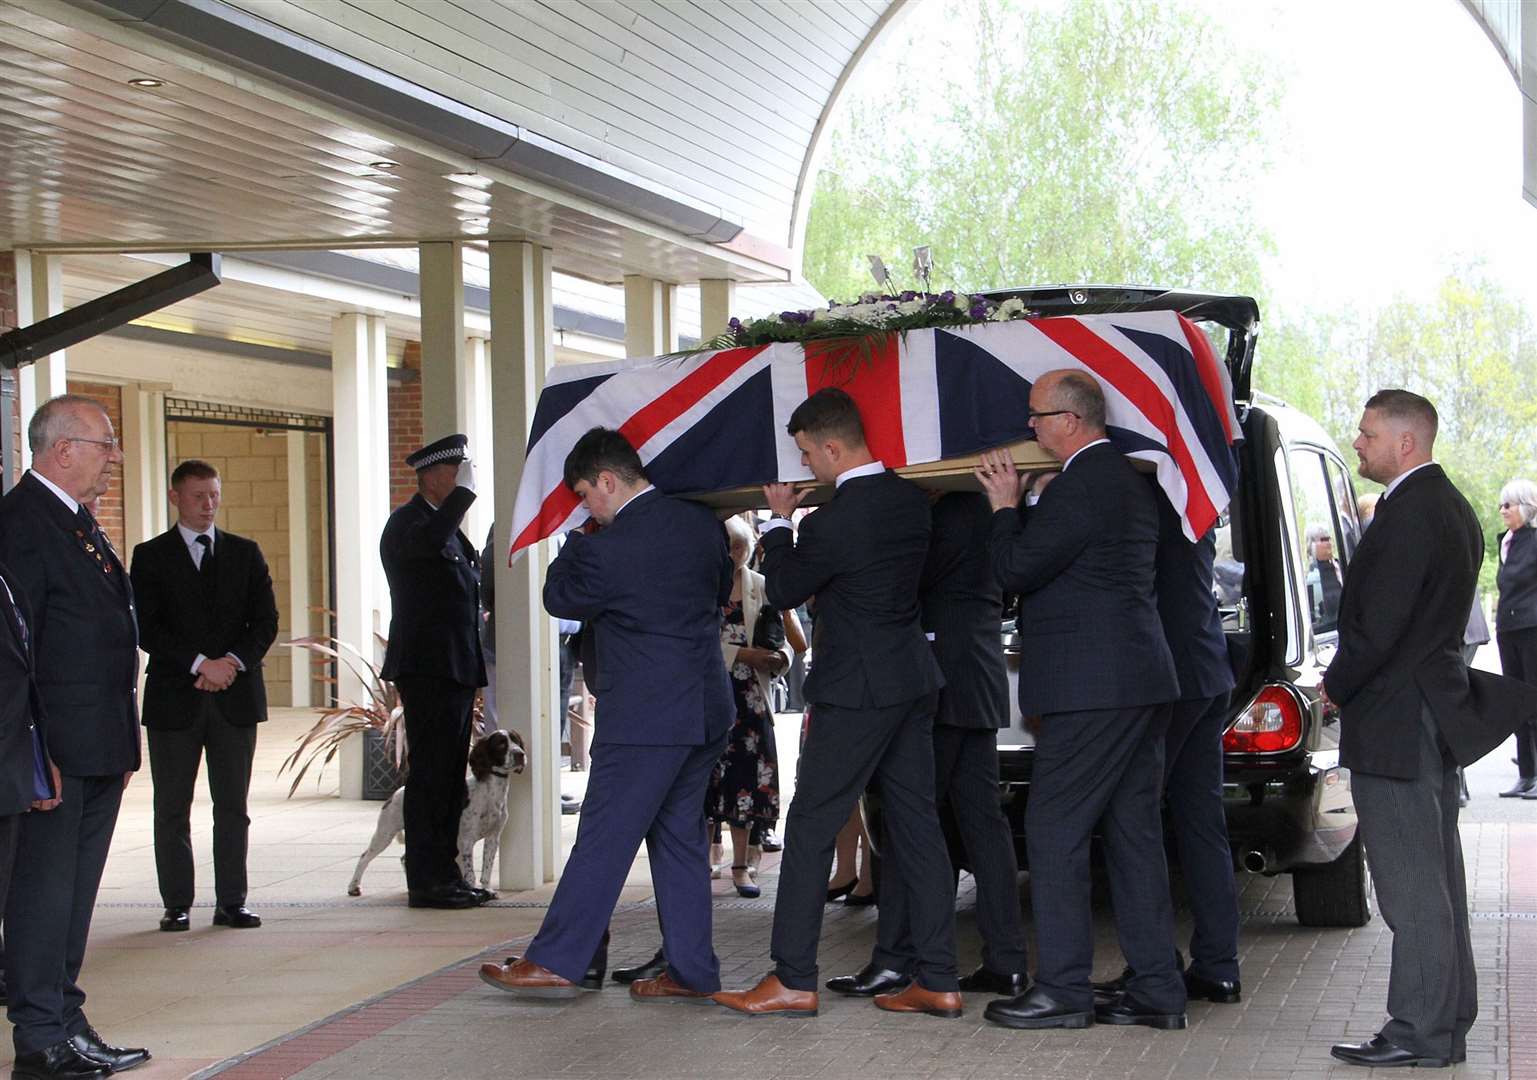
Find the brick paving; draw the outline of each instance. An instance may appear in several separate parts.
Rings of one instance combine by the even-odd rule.
[[[1290,878],[1242,878],[1244,1002],[1235,1006],[1192,1004],[1188,1031],[1171,1033],[1099,1026],[1080,1032],[1017,1032],[989,1025],[980,1017],[987,996],[968,996],[966,1016],[958,1020],[887,1015],[868,1002],[823,993],[820,1016],[812,1020],[753,1019],[697,1004],[634,1005],[617,985],[569,1002],[529,1002],[489,989],[474,977],[479,959],[501,957],[516,941],[401,987],[283,1040],[199,1074],[224,1080],[265,1080],[382,1077],[441,1078],[572,1078],[733,1077],[773,1080],[819,1077],[895,1078],[1094,1077],[1244,1077],[1258,1080],[1367,1075],[1328,1056],[1333,1041],[1372,1035],[1382,1023],[1392,937],[1379,917],[1357,931],[1300,928],[1292,915]],[[1482,1015],[1468,1039],[1468,1062],[1447,1074],[1462,1078],[1537,1078],[1537,824],[1492,820],[1502,808],[1487,802],[1464,828]],[[766,867],[761,900],[717,899],[714,936],[727,987],[748,986],[765,972],[775,877]],[[824,977],[854,970],[868,959],[877,913],[829,906],[820,951]],[[660,942],[652,903],[626,905],[615,915],[611,962],[620,965],[647,958]],[[971,881],[962,877],[956,935],[964,969],[978,956]],[[1107,977],[1121,966],[1108,911],[1099,912],[1097,973]],[[1181,911],[1182,940],[1190,928]]]

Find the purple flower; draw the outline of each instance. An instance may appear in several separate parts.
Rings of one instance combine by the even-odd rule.
[[[809,313],[798,311],[783,311],[779,315],[784,322],[802,325],[810,321],[811,317]]]
[[[732,317],[728,323],[728,328],[734,331],[742,330],[742,321],[737,317]]]
[[[986,318],[988,313],[987,306],[984,301],[978,301],[971,306],[969,314],[972,319],[978,320],[982,320]]]
[[[911,290],[904,290],[897,299],[901,302],[908,302],[917,298],[918,294]]]
[[[956,294],[951,290],[947,290],[938,296],[936,303],[947,305],[953,305]]]

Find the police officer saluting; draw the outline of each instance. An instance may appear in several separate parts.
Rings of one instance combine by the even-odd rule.
[[[459,526],[475,498],[473,466],[466,453],[467,436],[455,433],[421,448],[405,459],[417,473],[418,493],[391,514],[381,537],[381,557],[391,591],[392,617],[382,676],[395,684],[400,694],[408,742],[409,768],[404,794],[405,864],[410,907],[459,909],[473,907],[491,897],[462,880],[457,860],[458,823],[467,799],[465,775],[475,693],[486,681],[479,629],[478,593],[480,576],[476,551]]]

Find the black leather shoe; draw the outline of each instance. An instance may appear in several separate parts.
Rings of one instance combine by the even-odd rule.
[[[97,1080],[110,1075],[110,1067],[100,1060],[82,1054],[71,1040],[63,1040],[39,1051],[16,1056],[12,1066],[12,1080]]]
[[[412,908],[426,908],[460,910],[478,906],[478,900],[459,883],[449,883],[422,890],[410,891],[408,895],[408,906]]]
[[[190,926],[189,909],[185,907],[167,907],[159,923],[159,930],[166,932],[180,932],[189,930]]]
[[[114,1073],[124,1072],[143,1064],[151,1058],[148,1049],[116,1047],[104,1042],[94,1028],[88,1026],[85,1032],[71,1036],[69,1041],[82,1055],[102,1062]]]
[[[618,983],[625,984],[630,984],[638,980],[651,979],[657,978],[667,970],[667,963],[664,951],[659,949],[650,961],[634,967],[615,969],[612,974],[613,980]]]
[[[1126,986],[1133,976],[1131,966],[1126,966],[1118,976],[1113,979],[1093,982],[1092,987],[1096,1004],[1108,1004],[1116,1000],[1125,992]]]
[[[1116,1025],[1139,1025],[1161,1030],[1179,1030],[1187,1028],[1187,1020],[1185,1012],[1163,1013],[1154,1011],[1123,995],[1113,1002],[1094,1004],[1094,1018],[1097,1023]]]
[[[828,990],[848,996],[868,997],[897,992],[907,987],[912,981],[912,977],[904,973],[868,964],[855,975],[834,977],[825,984]]]
[[[1079,1029],[1091,1026],[1095,1021],[1095,1012],[1075,1009],[1060,1004],[1043,991],[1035,988],[1013,998],[996,1000],[985,1006],[984,1017],[991,1022],[1015,1029],[1034,1029],[1057,1028]]]
[[[852,891],[845,897],[843,902],[847,906],[860,907],[878,905],[878,889],[863,895]]]
[[[1499,793],[1500,798],[1520,798],[1537,788],[1537,778],[1521,778],[1508,790]]]
[[[578,985],[585,991],[598,991],[602,989],[605,973],[604,968],[599,966],[591,966]],[[504,965],[510,967],[522,958],[517,955],[513,955],[506,958]]]
[[[1011,997],[1023,994],[1028,988],[1028,975],[1024,972],[1019,972],[1008,975],[1000,974],[980,966],[974,972],[959,978],[959,989],[964,993],[984,992]]]
[[[477,904],[483,905],[496,898],[496,894],[489,890],[473,886],[468,886],[467,890],[476,900]]]
[[[1212,980],[1187,972],[1183,975],[1188,998],[1193,1000],[1198,999],[1220,1004],[1232,1004],[1241,1002],[1241,984],[1239,980]]]
[[[213,925],[241,929],[256,928],[262,926],[262,920],[258,915],[242,905],[223,907],[216,907],[213,916]]]
[[[1413,1067],[1446,1068],[1452,1063],[1448,1058],[1427,1057],[1399,1047],[1379,1035],[1363,1043],[1347,1043],[1335,1044],[1331,1049],[1332,1056],[1350,1064],[1372,1068]]]

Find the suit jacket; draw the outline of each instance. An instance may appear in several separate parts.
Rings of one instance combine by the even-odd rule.
[[[602,657],[601,667],[591,671],[584,662],[584,678],[597,699],[594,745],[706,745],[722,737],[735,721],[735,706],[720,643],[721,608],[729,601],[733,570],[723,527],[705,506],[669,497],[653,489],[634,498],[620,510],[612,524],[594,534],[572,532],[548,571],[543,593],[545,609],[556,618],[582,619],[584,640]]]
[[[1159,616],[1174,664],[1182,700],[1207,700],[1233,690],[1235,681],[1214,589],[1215,530],[1211,530],[1194,545],[1185,537],[1178,513],[1159,489],[1152,489],[1159,514],[1159,535],[1155,580]]]
[[[263,659],[277,636],[278,614],[269,570],[257,542],[218,529],[214,530],[212,581],[204,578],[175,525],[169,531],[134,547],[130,576],[137,599],[142,648],[150,655],[142,711],[144,727],[168,730],[190,728],[200,709],[211,703],[229,724],[248,727],[267,719],[267,700],[263,677]],[[245,667],[226,690],[212,693],[196,689],[191,667],[198,653],[215,660],[233,653]]]
[[[1513,532],[1508,553],[1501,557],[1497,572],[1498,600],[1496,611],[1496,631],[1502,634],[1537,626],[1537,530],[1530,526],[1525,526]],[[1496,552],[1502,550],[1505,533],[1501,533],[1497,541]]]
[[[832,500],[801,521],[798,539],[786,528],[771,529],[762,536],[768,601],[781,610],[795,608],[815,594],[816,610],[812,640],[813,664],[803,686],[806,702],[847,708],[888,707],[911,701],[941,688],[945,682],[920,625],[918,591],[932,529],[928,499],[917,486],[889,471],[880,474],[850,478],[838,487]]]
[[[1155,576],[1159,523],[1154,491],[1122,455],[1107,443],[1084,448],[1046,489],[1036,506],[1024,512],[1004,508],[993,515],[992,566],[1003,589],[1020,594],[1019,629],[1022,647],[1018,698],[1023,715],[1136,707],[1178,700],[1180,690],[1156,605]]]
[[[932,506],[932,535],[920,583],[920,617],[922,630],[932,635],[932,649],[946,683],[939,700],[937,723],[961,728],[998,729],[1009,723],[1007,670],[1002,649],[1003,592],[993,574],[988,553],[992,513],[985,495],[972,492],[950,492]]]
[[[31,613],[18,581],[6,567],[0,564],[0,572],[15,599],[15,607],[11,605],[4,589],[0,589],[0,646],[0,816],[9,816],[26,812],[36,797],[36,749],[34,745],[34,726],[45,745],[47,726],[35,677],[30,631]],[[55,795],[52,778],[45,759],[44,774],[51,795]],[[29,628],[23,633],[23,622]]]
[[[92,539],[62,501],[29,471],[0,501],[0,559],[9,567],[12,586],[19,585],[33,614],[30,623],[37,686],[47,721],[47,752],[63,774],[84,777],[114,775],[136,770],[140,764],[140,737],[136,703],[138,655],[138,633],[132,588],[121,562],[109,544]]]
[[[416,676],[446,679],[468,687],[486,686],[484,658],[480,637],[479,591],[480,581],[478,554],[458,526],[476,495],[472,490],[458,486],[435,511],[420,493],[391,513],[380,540],[381,557],[390,588],[392,612],[388,642],[381,677],[390,680]],[[351,643],[362,650],[368,643]]]
[[[1430,707],[1442,739],[1459,764],[1470,765],[1506,738],[1519,722],[1537,711],[1537,690],[1517,681],[1470,670],[1461,658],[1462,638],[1483,555],[1483,537],[1475,513],[1437,465],[1428,465],[1407,476],[1393,494],[1378,503],[1372,526],[1363,535],[1341,595],[1338,650],[1324,677],[1325,689],[1341,711],[1341,764],[1356,771],[1403,779],[1418,777],[1420,756],[1415,736],[1422,702]]]

